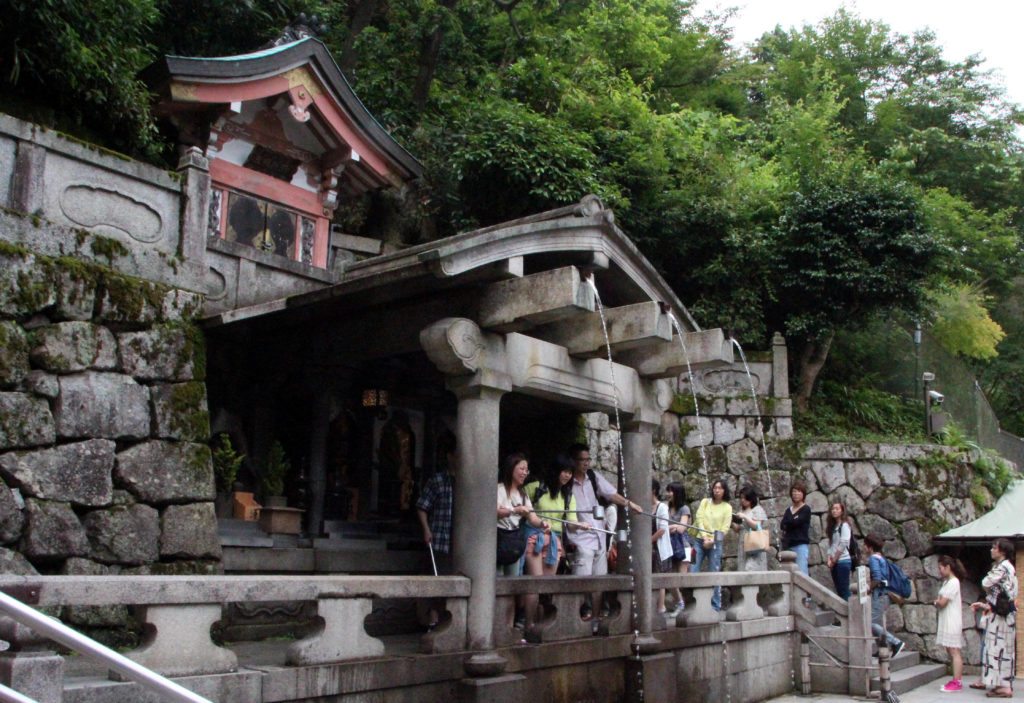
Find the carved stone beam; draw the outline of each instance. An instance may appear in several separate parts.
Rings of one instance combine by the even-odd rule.
[[[507,367],[513,389],[521,394],[544,398],[575,406],[585,411],[612,412],[616,405],[624,412],[631,413],[640,403],[636,395],[640,387],[636,373],[633,369],[617,363],[611,368],[605,358],[582,359],[571,357],[564,347],[518,333],[510,333],[505,339]]]
[[[669,319],[658,302],[647,302],[605,309],[604,313],[613,354],[623,351],[662,342],[672,342],[672,331]],[[605,336],[602,327],[600,313],[596,312],[577,316],[530,331],[531,335],[565,347],[572,356],[589,358],[606,356]]]
[[[481,386],[506,391],[511,390],[507,367],[507,357],[504,337],[484,333],[473,321],[463,318],[443,318],[420,331],[420,343],[430,360],[448,379],[448,384],[451,390],[471,386]]]
[[[670,406],[674,396],[672,386],[668,380],[662,379],[650,379],[636,376],[636,388],[634,395],[636,404],[632,411],[631,416],[623,422],[625,428],[644,425],[656,426],[660,424],[664,413]]]
[[[593,312],[596,308],[594,293],[589,284],[581,278],[579,270],[575,267],[566,267],[495,283],[484,288],[480,303],[479,322],[481,327],[500,332],[516,332],[584,312]]]
[[[687,356],[692,369],[710,368],[733,363],[734,359],[732,346],[721,329],[699,331],[684,334],[686,352],[685,356],[678,339],[658,345],[628,351],[618,355],[617,360],[621,363],[635,369],[640,376],[651,378],[665,378],[676,377],[687,372]]]

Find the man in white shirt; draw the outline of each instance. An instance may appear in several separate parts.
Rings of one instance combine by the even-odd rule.
[[[593,508],[602,505],[601,501],[624,507],[628,505],[632,510],[641,511],[640,506],[619,494],[606,478],[590,468],[591,460],[589,449],[586,445],[577,443],[570,446],[568,452],[574,463],[574,474],[572,482],[578,518],[599,529],[608,529],[605,519],[594,517]],[[607,534],[593,530],[578,530],[570,536],[576,552],[568,559],[573,575],[604,575],[608,574],[607,551]],[[590,619],[593,611],[586,604],[582,612],[584,619]],[[596,593],[595,603],[600,604],[601,593]]]

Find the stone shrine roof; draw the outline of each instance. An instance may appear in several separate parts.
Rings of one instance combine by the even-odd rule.
[[[394,186],[422,176],[422,165],[392,137],[359,100],[327,48],[317,39],[309,37],[297,41],[242,55],[206,58],[198,57],[166,56],[145,70],[144,79],[161,95],[160,110],[176,121],[181,131],[189,114],[194,121],[209,124],[218,118],[218,111],[230,113],[240,103],[280,96],[291,100],[293,115],[298,121],[307,123],[327,150],[323,158],[348,161],[347,171],[356,173],[357,181],[351,188],[356,191],[388,185]],[[196,124],[189,137],[203,148],[202,125]],[[352,155],[332,156],[331,147],[336,151],[347,146]]]

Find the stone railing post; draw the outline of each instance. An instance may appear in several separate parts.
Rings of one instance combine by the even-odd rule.
[[[214,644],[210,636],[211,627],[222,618],[222,606],[218,604],[185,604],[181,605],[144,605],[139,608],[141,619],[146,625],[147,633],[141,646],[137,649],[127,652],[125,656],[148,668],[168,677],[226,673],[237,670],[237,657],[233,651]],[[116,680],[123,680],[117,675]]]
[[[764,617],[765,612],[757,603],[757,597],[760,590],[760,584],[755,582],[731,588],[732,597],[732,603],[726,611],[726,620],[733,621],[751,620]],[[737,589],[741,594],[739,598],[736,597]]]
[[[9,197],[9,208],[26,213],[36,213],[43,211],[45,190],[44,185],[44,176],[46,157],[46,149],[41,145],[28,141],[18,141]]]
[[[286,662],[292,665],[312,665],[363,657],[381,656],[384,652],[384,645],[382,641],[367,634],[363,623],[372,610],[372,598],[322,598],[317,601],[318,614],[324,621],[323,628],[312,635],[291,644],[288,648]]]
[[[0,639],[9,644],[9,650],[0,653],[0,683],[40,703],[61,703],[63,696],[63,677],[64,661],[62,657],[47,648],[49,644],[47,640],[37,635],[30,629],[6,617],[0,617]]]
[[[691,626],[715,624],[720,623],[723,615],[712,607],[712,599],[714,592],[714,586],[693,586],[691,592],[691,602],[687,602],[687,607],[677,618],[677,624],[686,627]]]
[[[850,638],[848,642],[848,661],[851,667],[848,671],[848,693],[852,696],[868,696],[870,689],[870,672],[867,668],[872,662],[871,602],[869,596],[861,598],[860,594],[854,594],[848,600],[847,634]]]
[[[776,398],[789,398],[788,366],[788,352],[785,339],[781,333],[776,332],[773,336],[772,343],[772,395]]]
[[[178,163],[178,172],[182,178],[179,253],[187,265],[198,269],[200,276],[205,276],[206,241],[208,234],[210,194],[211,183],[208,160],[197,147],[192,147],[187,150]]]

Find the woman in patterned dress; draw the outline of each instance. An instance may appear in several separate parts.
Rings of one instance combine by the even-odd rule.
[[[987,697],[1012,698],[1016,663],[1015,643],[1015,606],[1004,616],[996,613],[995,606],[1000,594],[1005,594],[1012,604],[1016,599],[1018,590],[1015,570],[1012,563],[1014,552],[1013,544],[1007,539],[999,538],[993,542],[990,550],[993,566],[981,583],[986,595],[985,600],[971,604],[972,610],[982,610],[988,620],[984,642],[985,651],[982,672],[984,686],[990,689],[987,693]]]

